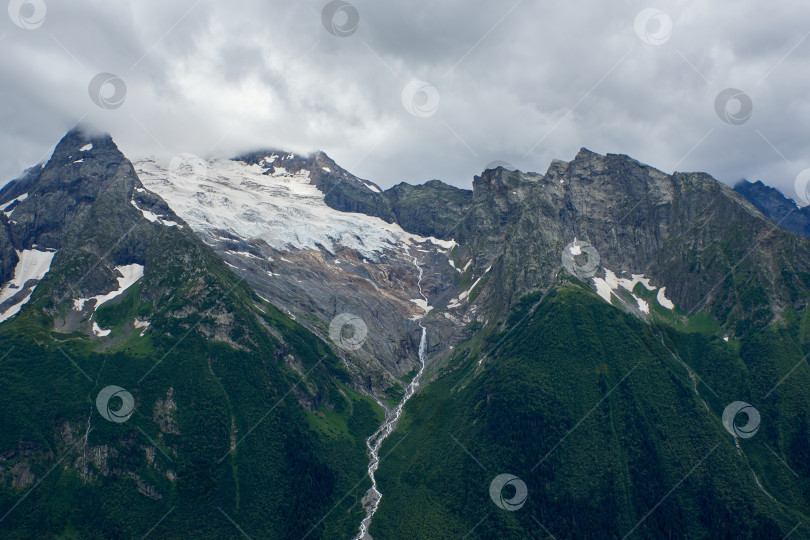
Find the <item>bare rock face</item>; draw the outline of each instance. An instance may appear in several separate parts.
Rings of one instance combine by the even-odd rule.
[[[571,162],[553,161],[545,175],[495,167],[474,178],[472,192],[432,181],[420,186],[398,185],[384,191],[344,170],[322,152],[305,157],[275,150],[258,151],[236,159],[207,163],[204,174],[178,183],[176,174],[149,161],[135,164],[141,180],[260,294],[337,347],[357,385],[378,394],[414,368],[419,332],[417,317],[430,325],[429,352],[445,353],[467,335],[467,327],[499,320],[525,294],[554,286],[560,276],[562,251],[575,239],[592,245],[598,255],[595,276],[604,277],[606,268],[618,275],[644,274],[686,313],[707,310],[729,327],[739,324],[766,325],[801,297],[790,292],[810,287],[799,278],[789,278],[778,268],[785,253],[808,253],[804,242],[773,227],[757,209],[732,190],[703,173],[666,174],[623,155],[599,155],[583,148]],[[330,334],[330,323],[343,313],[359,316],[368,330],[362,348],[342,348]],[[429,314],[418,303],[416,257],[423,271]],[[736,302],[741,288],[751,291],[757,302]],[[738,265],[733,254],[755,247]],[[797,275],[808,271],[803,261]],[[726,279],[733,269],[733,285]]]
[[[153,420],[159,427],[162,434],[172,434],[179,435],[180,433],[175,417],[177,406],[174,397],[174,388],[170,387],[166,395],[165,399],[160,399],[156,400],[153,413]]]
[[[145,261],[168,231],[174,236],[197,235],[261,296],[334,345],[357,386],[380,395],[416,366],[420,319],[429,324],[429,353],[446,353],[465,336],[468,326],[500,320],[523,295],[554,286],[562,270],[561,253],[575,239],[591,245],[599,255],[594,276],[603,277],[606,268],[617,275],[645,274],[685,312],[709,311],[728,327],[740,324],[766,325],[786,310],[797,307],[808,288],[808,247],[804,241],[773,226],[751,203],[702,172],[666,174],[623,155],[601,155],[582,149],[571,162],[553,161],[545,175],[496,167],[474,178],[472,192],[434,181],[416,187],[404,183],[385,190],[346,171],[324,153],[302,156],[275,150],[256,151],[234,160],[208,161],[200,171],[173,170],[148,160],[132,166],[108,136],[92,137],[75,130],[61,141],[47,165],[32,169],[0,192],[7,209],[0,218],[0,252],[4,253],[0,274],[12,275],[18,251],[34,246],[58,251],[53,264],[59,276],[84,276],[49,288],[63,295],[89,296],[110,290],[116,281],[114,266]],[[240,348],[251,346],[233,339],[233,314],[211,308],[197,328],[207,337]],[[212,293],[202,281],[166,314],[185,319]],[[362,320],[360,343],[342,339],[343,327],[332,328],[347,315]],[[85,323],[86,314],[66,311],[56,323],[59,331],[73,331]],[[173,297],[172,287],[151,281],[142,294],[147,301]],[[193,268],[199,255],[180,248],[169,254],[176,264]],[[421,268],[427,304],[423,306],[417,283]],[[788,253],[794,267],[789,273],[781,267]],[[96,245],[114,245],[110,253],[99,253]],[[751,302],[738,302],[742,288]]]
[[[19,181],[10,184],[8,196],[21,195],[14,192],[24,190],[29,195],[15,205],[12,219],[15,223],[11,230],[12,239],[18,249],[36,244],[43,248],[60,249],[68,243],[78,241],[75,234],[94,221],[103,222],[105,226],[112,227],[110,233],[116,233],[126,223],[105,222],[105,216],[93,211],[95,201],[103,202],[108,207],[128,205],[133,192],[140,184],[131,166],[108,135],[97,136],[86,134],[78,128],[67,134],[57,145],[51,158],[39,171],[33,170]]]
[[[417,351],[421,329],[416,321],[431,308],[423,303],[417,286],[420,267],[423,273],[425,290],[429,296],[452,286],[454,273],[446,255],[455,243],[449,240],[419,236],[385,220],[388,202],[381,203],[383,210],[373,211],[371,206],[387,200],[377,186],[346,173],[323,153],[303,157],[267,149],[235,160],[214,160],[195,171],[174,171],[148,159],[135,165],[146,188],[165,201],[216,252],[235,273],[246,280],[257,293],[334,346],[358,387],[377,394],[399,383],[396,379],[410,373],[418,361]],[[339,211],[329,199],[336,192],[347,201],[349,190],[365,194]],[[358,332],[358,341],[342,338],[343,332]],[[360,326],[346,325],[347,317],[356,317]]]
[[[11,470],[12,478],[12,487],[15,489],[22,489],[30,487],[35,482],[35,476],[32,472],[28,463],[24,461],[21,461],[14,465]]]
[[[734,190],[750,202],[767,217],[785,229],[806,238],[810,237],[810,207],[799,208],[797,204],[774,188],[768,186],[760,181],[754,182],[744,180],[735,185]]]
[[[201,306],[206,306],[201,313],[206,319],[197,326],[213,339],[244,347],[233,338],[235,324],[227,309],[207,300],[220,293],[203,280],[210,258],[217,259],[160,197],[144,189],[131,163],[120,151],[110,136],[93,134],[78,128],[66,134],[58,144],[47,163],[30,169],[23,177],[8,184],[0,193],[0,206],[6,208],[0,219],[0,253],[4,254],[0,268],[0,285],[7,284],[19,265],[21,251],[49,252],[53,257],[43,286],[36,288],[30,304],[47,295],[43,310],[52,319],[55,330],[66,333],[79,330],[91,335],[101,331],[91,324],[96,301],[74,304],[74,300],[89,299],[115,290],[119,287],[120,267],[138,265],[149,275],[155,262],[178,270],[167,275],[186,277],[201,283],[199,287],[183,291],[183,302],[176,302],[174,283],[166,279],[144,279],[141,300],[152,303],[154,308],[168,307],[170,316],[181,318],[197,314]],[[28,283],[0,305],[0,315],[12,304],[33,291],[39,280]]]
[[[420,185],[410,185],[403,182],[383,192],[391,204],[397,222],[404,230],[424,236],[430,236],[447,240],[452,239],[456,229],[472,203],[473,192],[445,184],[438,180],[432,180]]]
[[[0,225],[0,252],[11,253],[33,248],[58,252],[51,268],[72,264],[74,272],[85,272],[70,286],[55,287],[55,292],[65,296],[75,295],[88,297],[111,289],[118,280],[112,267],[134,263],[143,264],[148,246],[159,231],[132,203],[137,190],[143,189],[131,164],[119,150],[109,135],[91,135],[77,128],[68,133],[57,145],[51,158],[47,163],[29,170],[22,178],[7,185],[0,194],[0,200],[15,200],[13,212],[5,225]],[[4,276],[9,274],[5,257],[2,265]],[[107,253],[100,248],[105,245],[113,245],[113,249]],[[94,259],[103,258],[106,264],[94,264]],[[80,252],[88,262],[74,259]],[[18,261],[16,253],[7,260]],[[154,204],[159,206],[162,202],[155,200]]]
[[[475,178],[473,204],[454,236],[462,247],[470,250],[474,276],[480,276],[486,267],[492,267],[486,291],[479,300],[492,314],[503,314],[522,294],[550,286],[562,268],[560,256],[567,245],[577,239],[595,246],[601,266],[619,274],[645,274],[659,286],[667,286],[667,293],[685,312],[710,311],[724,324],[740,323],[765,324],[787,308],[799,307],[801,295],[791,294],[792,289],[806,292],[810,284],[791,276],[807,274],[808,243],[774,226],[753,206],[728,187],[703,173],[666,174],[623,155],[604,156],[582,149],[572,162],[553,161],[545,175],[499,169],[489,170]],[[756,291],[757,301],[747,305],[737,302],[737,294],[743,289]],[[783,273],[784,260],[794,260],[800,267]]]

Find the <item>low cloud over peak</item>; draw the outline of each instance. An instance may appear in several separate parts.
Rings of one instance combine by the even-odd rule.
[[[805,127],[810,119],[810,75],[805,68],[810,58],[810,7],[752,2],[661,2],[654,8],[634,2],[542,3],[523,1],[505,4],[457,2],[388,5],[369,1],[239,2],[107,2],[80,0],[66,4],[43,0],[29,0],[0,21],[0,58],[3,122],[0,143],[0,182],[6,182],[40,159],[77,122],[109,132],[131,159],[151,155],[169,157],[184,152],[205,156],[231,156],[256,147],[280,147],[303,153],[321,148],[347,169],[384,187],[403,181],[417,183],[436,178],[464,187],[491,162],[499,159],[523,170],[545,171],[553,158],[570,159],[583,145],[600,153],[624,153],[664,170],[703,170],[732,185],[741,178],[761,179],[794,198],[794,179],[810,166]]]

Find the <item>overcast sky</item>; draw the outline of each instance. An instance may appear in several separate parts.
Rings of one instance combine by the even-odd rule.
[[[436,178],[464,187],[492,161],[503,160],[522,170],[545,172],[552,158],[570,160],[582,146],[600,153],[625,153],[665,171],[706,171],[730,185],[742,178],[761,179],[795,198],[794,181],[810,164],[810,3],[753,0],[642,2],[627,0],[473,2],[468,0],[390,2],[359,0],[349,2],[240,0],[106,1],[12,0],[0,26],[0,185],[46,157],[63,134],[78,120],[110,132],[130,159],[152,155],[166,161],[178,153],[229,157],[249,148],[278,147],[300,151],[323,149],[346,169],[386,187],[402,181],[417,183]]]

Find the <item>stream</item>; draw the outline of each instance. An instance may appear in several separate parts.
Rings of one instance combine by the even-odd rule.
[[[378,509],[382,494],[378,489],[375,474],[379,466],[380,459],[379,452],[384,441],[394,430],[402,413],[405,403],[414,395],[426,365],[427,331],[425,326],[418,322],[421,329],[421,335],[418,350],[418,355],[420,367],[417,373],[406,389],[404,396],[397,406],[389,412],[380,427],[366,440],[369,456],[368,476],[372,480],[372,485],[364,496],[362,501],[366,514],[359,527],[359,532],[353,540],[372,540],[368,532],[374,515]],[[414,257],[413,262],[418,271],[418,285],[419,293],[427,306],[428,300],[422,290],[423,269],[419,266],[417,257]]]

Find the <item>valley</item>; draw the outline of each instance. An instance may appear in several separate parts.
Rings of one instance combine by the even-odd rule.
[[[160,537],[253,538],[764,538],[805,537],[800,525],[810,514],[810,373],[805,362],[810,350],[810,246],[807,239],[779,227],[746,198],[704,173],[665,173],[625,156],[580,150],[571,161],[553,161],[544,175],[497,167],[474,177],[471,192],[435,181],[384,189],[345,170],[321,151],[306,156],[269,148],[228,159],[130,162],[108,135],[88,135],[77,128],[61,140],[50,158],[0,190],[0,383],[6,420],[0,442],[0,525],[5,537],[128,538],[154,533]]]

